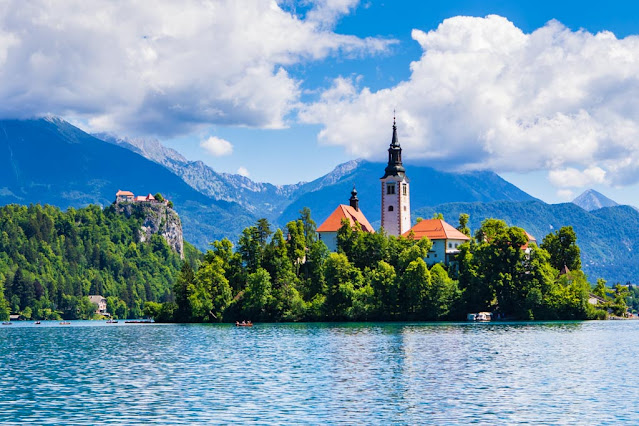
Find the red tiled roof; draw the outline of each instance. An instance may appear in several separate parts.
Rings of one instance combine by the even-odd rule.
[[[119,191],[116,194],[116,196],[133,196],[134,194],[132,192],[128,191],[117,190]]]
[[[317,228],[317,232],[337,232],[341,226],[342,219],[347,219],[350,223],[353,228],[355,223],[359,223],[363,231],[371,233],[375,231],[364,215],[360,210],[356,210],[352,207],[348,205],[339,205],[329,217]]]
[[[537,241],[535,237],[534,237],[526,231],[524,230],[525,233],[528,239],[527,243],[522,246],[523,251],[524,250],[528,248],[530,243],[534,243],[537,244]]]
[[[150,201],[155,200],[155,199],[153,195],[149,193],[146,198],[147,201]]]
[[[426,220],[422,220],[402,235],[406,237],[412,231],[416,240],[427,237],[431,240],[453,239],[458,240],[470,240],[470,238],[443,220],[439,219],[430,219]]]
[[[144,196],[136,196],[134,199],[134,201],[138,202],[139,201],[147,201],[147,198]]]

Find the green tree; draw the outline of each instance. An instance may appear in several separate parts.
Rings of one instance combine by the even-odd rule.
[[[465,213],[461,213],[459,217],[459,225],[457,228],[460,232],[469,237],[471,236],[471,231],[469,227],[467,226],[469,219],[469,215]]]
[[[565,266],[571,271],[577,271],[581,269],[580,249],[576,243],[577,238],[576,234],[571,226],[564,226],[554,233],[548,234],[543,240],[541,247],[548,251],[550,255],[550,262],[555,269],[560,270]]]
[[[317,235],[316,230],[317,226],[315,221],[311,218],[311,211],[308,207],[304,207],[300,212],[300,216],[299,220],[301,220],[303,224],[304,233],[306,240],[306,247],[311,247],[317,239]]]
[[[254,273],[249,275],[246,289],[243,296],[243,313],[244,317],[256,320],[263,320],[269,318],[269,308],[273,301],[271,281],[268,272],[264,269],[260,268]]]
[[[175,321],[180,322],[189,322],[191,318],[192,308],[190,304],[190,295],[189,291],[194,289],[194,282],[195,276],[189,261],[184,261],[180,273],[173,287],[174,296],[177,307],[175,313]]]

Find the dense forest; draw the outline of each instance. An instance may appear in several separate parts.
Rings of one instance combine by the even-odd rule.
[[[0,209],[0,319],[5,320],[11,312],[25,319],[80,319],[99,318],[87,296],[96,293],[107,298],[107,311],[117,318],[152,317],[158,321],[213,322],[248,319],[256,321],[462,320],[468,312],[491,311],[512,319],[575,319],[602,318],[610,314],[623,315],[628,301],[633,309],[639,307],[639,289],[620,286],[610,289],[601,279],[592,291],[604,301],[598,309],[587,303],[591,287],[581,269],[580,252],[574,231],[568,226],[546,236],[540,245],[527,247],[528,239],[523,230],[496,219],[485,220],[468,243],[462,245],[456,263],[428,267],[424,260],[431,247],[430,240],[389,236],[383,232],[367,233],[344,222],[338,233],[338,253],[330,253],[324,243],[318,240],[310,210],[304,208],[299,219],[288,223],[284,229],[273,229],[265,218],[244,230],[235,245],[227,239],[214,242],[204,255],[186,242],[184,261],[156,234],[147,243],[138,240],[143,217],[119,214],[114,207],[91,206],[62,212],[56,207],[8,205]],[[460,215],[459,230],[471,237],[467,215]]]
[[[226,239],[214,242],[197,270],[185,261],[174,288],[174,301],[162,304],[146,303],[146,314],[162,321],[193,322],[233,321],[245,319],[256,321],[462,320],[468,312],[492,311],[511,319],[582,319],[607,317],[608,312],[587,303],[591,287],[581,269],[580,252],[573,229],[566,227],[548,235],[539,247],[533,244],[525,251],[529,239],[521,228],[509,227],[501,220],[487,219],[470,242],[462,245],[457,263],[449,267],[437,263],[429,269],[424,260],[431,246],[429,240],[388,236],[382,231],[375,233],[362,232],[345,221],[338,233],[338,253],[330,253],[324,243],[316,239],[315,226],[308,209],[303,209],[299,220],[289,222],[284,230],[273,231],[265,218],[243,231],[236,246]],[[461,215],[459,230],[470,236],[467,215]],[[608,305],[625,311],[625,304],[618,300]]]
[[[65,213],[50,205],[8,205],[0,208],[0,319],[8,319],[9,312],[19,314],[26,319],[87,319],[95,317],[96,306],[90,303],[87,296],[91,294],[106,296],[108,312],[120,318],[141,317],[145,301],[167,302],[172,300],[172,289],[183,262],[160,235],[153,235],[149,242],[139,243],[139,231],[143,218],[135,215],[128,218],[116,212],[113,206],[106,207],[92,206],[80,209],[69,208]],[[185,254],[190,263],[198,263],[199,251],[185,243]]]

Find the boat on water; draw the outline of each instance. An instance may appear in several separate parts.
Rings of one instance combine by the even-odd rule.
[[[107,324],[111,324],[118,323],[118,321],[116,320],[110,320],[112,319],[106,321]]]
[[[252,327],[253,325],[254,324],[250,321],[244,321],[240,322],[236,321],[236,326],[241,327]]]
[[[35,323],[33,324],[37,325],[41,324],[41,321],[35,321]]]
[[[62,325],[70,325],[71,323],[67,321],[63,321],[58,324]]]
[[[489,312],[480,312],[478,313],[471,313],[467,314],[467,321],[482,322],[486,322],[491,321],[493,315]]]
[[[2,325],[12,325],[12,322],[8,321],[10,322],[2,322]]]
[[[142,324],[149,324],[154,322],[151,320],[127,320],[123,322],[125,323]]]

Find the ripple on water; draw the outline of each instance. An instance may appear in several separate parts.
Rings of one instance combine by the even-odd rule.
[[[638,417],[637,392],[632,381],[638,371],[631,355],[639,342],[638,321],[609,322],[462,324],[377,323],[369,324],[259,324],[252,328],[238,328],[226,325],[107,325],[99,323],[78,322],[66,327],[22,325],[0,329],[0,421],[4,423],[73,424],[117,423],[122,424],[196,424],[242,422],[275,423],[408,423],[631,423]]]

